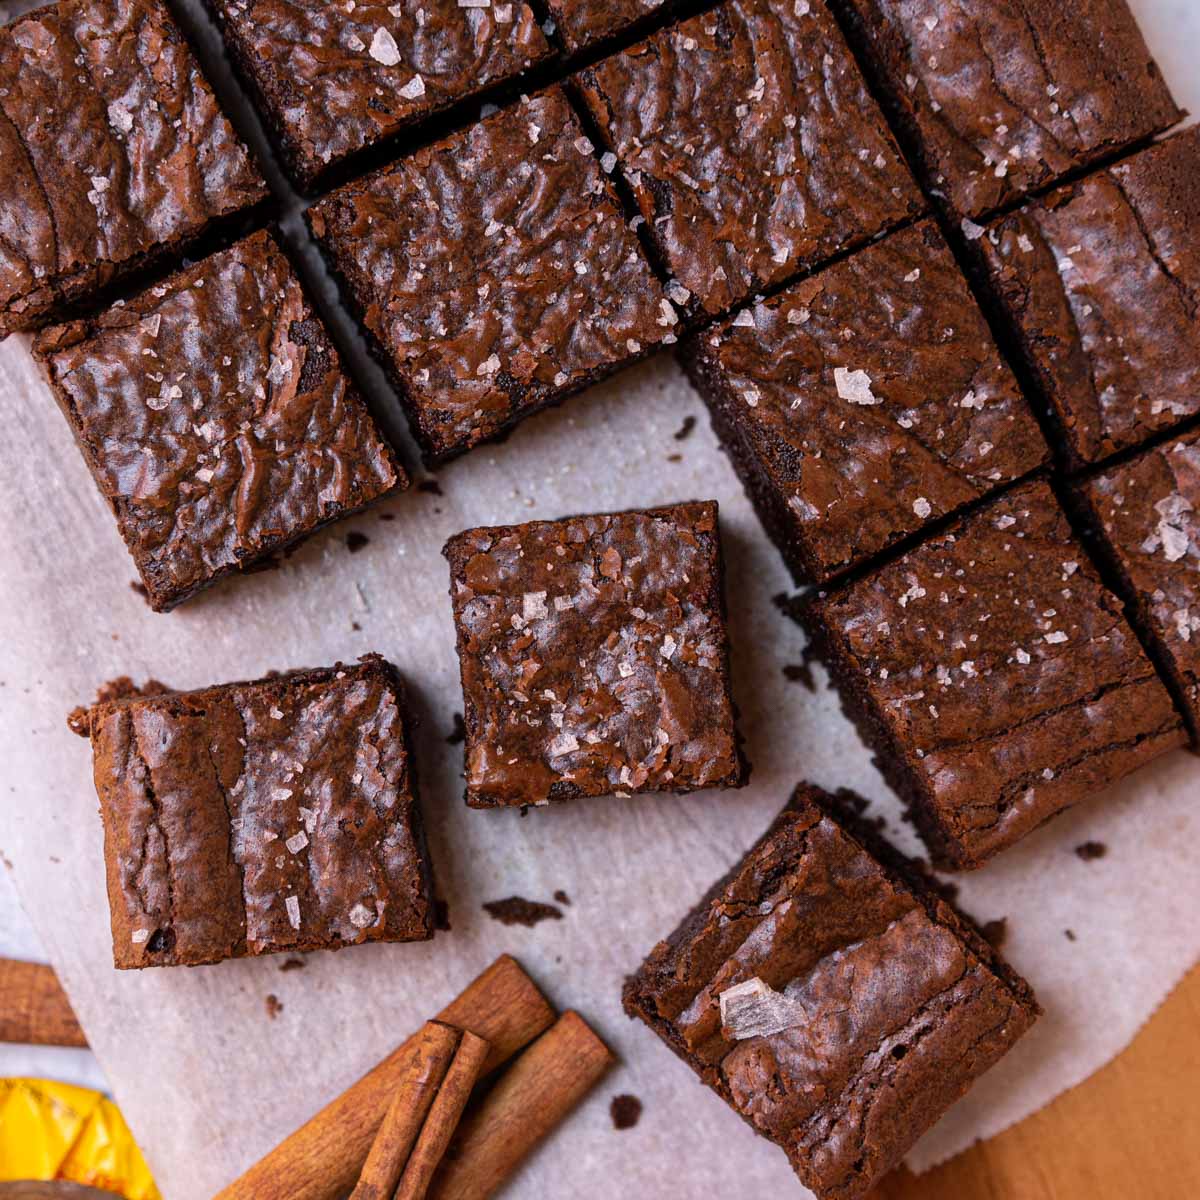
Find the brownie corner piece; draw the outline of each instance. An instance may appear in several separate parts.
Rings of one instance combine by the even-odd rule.
[[[369,941],[414,941],[433,937],[432,878],[417,804],[406,734],[407,715],[402,686],[392,666],[374,654],[353,665],[301,671],[194,691],[135,694],[94,705],[86,715],[103,826],[115,965],[119,968],[204,964],[240,956],[330,948]]]
[[[728,310],[756,290],[776,284],[923,212],[926,206],[824,0],[726,0],[709,11],[660,31],[642,43],[582,71],[575,81],[601,134],[629,184],[661,261],[691,297],[689,308],[705,317]]]
[[[399,3],[361,0],[356,4],[289,3],[284,0],[206,0],[219,23],[236,67],[257,97],[277,145],[301,184],[309,187],[337,163],[474,96],[516,79],[527,69],[550,58],[552,51],[530,6],[520,0],[491,4],[465,4],[450,0],[403,0]]]
[[[898,870],[838,814],[838,803],[815,788],[803,784],[767,832],[652,953],[624,988],[625,1011],[643,1021],[756,1131],[784,1149],[802,1183],[821,1200],[852,1200],[867,1193],[937,1119],[1032,1026],[1040,1011],[1031,989],[967,923],[909,872]]]
[[[839,690],[843,704],[877,754],[881,769],[907,802],[936,862],[950,868],[976,868],[1052,817],[1188,740],[1178,712],[1125,617],[1120,602],[1103,584],[1046,482],[1036,479],[1000,496],[884,566],[809,599],[799,613]]]
[[[267,185],[219,105],[172,14],[161,0],[59,0],[0,27],[0,211],[7,214],[0,246],[0,337],[57,319],[115,279],[181,250],[217,221],[266,198]]]
[[[1070,483],[1071,492],[1082,507],[1100,553],[1113,570],[1136,623],[1185,716],[1194,745],[1200,737],[1200,579],[1200,433],[1194,431],[1145,450],[1130,459]]]
[[[958,219],[977,219],[1169,128],[1184,115],[1174,102],[1125,0],[1089,0],[1065,6],[1057,0],[960,0],[950,9],[934,0],[830,0],[843,15],[900,128],[908,135],[928,182]]]
[[[403,470],[347,375],[290,262],[269,233],[262,230],[94,317],[44,329],[34,347],[102,495],[108,500],[154,609],[164,612],[210,584],[294,543],[329,522],[408,484]]]
[[[731,691],[716,502],[689,502],[668,507],[467,530],[446,543],[464,701],[466,797],[472,807],[536,805],[575,797],[742,786],[749,771],[740,750]]]
[[[935,222],[926,220],[897,231],[683,343],[684,365],[706,401],[714,426],[765,526],[799,583],[823,583],[1040,467],[1049,454],[1035,417],[993,340],[987,324]]]
[[[1193,233],[1200,222],[1200,126],[1191,128],[993,222],[975,242],[987,279],[1042,392],[1069,464],[1076,469],[1136,446],[1200,412],[1200,253]]]
[[[308,215],[312,229],[374,341],[376,352],[396,385],[427,463],[437,463],[504,434],[522,418],[565,398],[676,337],[677,315],[623,217],[614,191],[561,87],[554,85],[323,199]]]

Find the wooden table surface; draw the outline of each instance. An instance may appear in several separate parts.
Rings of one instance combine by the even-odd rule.
[[[1193,1200],[1200,1197],[1200,969],[1194,968],[1122,1055],[1086,1081],[1013,1128],[973,1148],[935,1170],[917,1177],[903,1170],[888,1178],[876,1193],[878,1200]]]

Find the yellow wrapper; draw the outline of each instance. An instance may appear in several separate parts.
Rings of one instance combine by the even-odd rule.
[[[0,1181],[37,1180],[68,1180],[113,1192],[130,1200],[162,1200],[122,1114],[112,1102],[96,1091],[44,1080],[15,1078],[0,1080]]]

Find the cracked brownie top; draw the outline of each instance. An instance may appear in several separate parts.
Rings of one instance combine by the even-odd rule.
[[[222,685],[191,692],[138,695],[93,706],[80,730],[90,734],[103,822],[115,965],[120,968],[205,963],[236,956],[325,948],[372,940],[407,941],[432,936],[429,873],[408,763],[403,699],[392,668],[376,655],[353,665],[295,672],[253,682]]]
[[[575,517],[558,521],[468,530],[446,543],[464,697],[467,800],[476,807],[536,804],[569,797],[741,785],[745,772],[734,729],[715,502],[696,502],[655,510]]]
[[[263,100],[271,126],[293,170],[306,184],[335,162],[484,89],[514,77],[552,52],[530,7],[520,1],[463,4],[457,0],[360,0],[356,3],[330,3],[325,0],[210,0],[237,61]]]
[[[118,274],[199,233],[211,220],[263,199],[267,188],[218,104],[176,23],[160,0],[63,0],[0,28],[0,326],[0,338],[11,330],[31,328]]]
[[[858,34],[893,109],[913,140],[930,183],[960,218],[978,218],[1067,174],[1172,126],[1183,115],[1174,103],[1125,0],[898,0],[834,0]]]
[[[1100,460],[1200,412],[1200,250],[1194,232],[1200,224],[1200,127],[1195,127],[994,223],[977,242],[999,299],[1013,323],[1061,430],[1064,450],[1072,466]]]
[[[934,223],[924,222],[869,247],[763,303],[757,304],[692,343],[690,373],[697,379],[749,491],[798,578],[807,582],[824,580],[1040,465],[1048,453],[1035,419],[995,345],[963,277]]]
[[[600,130],[632,188],[649,233],[676,282],[673,297],[708,315],[728,309],[758,288],[778,282],[921,211],[925,205],[837,27],[821,0],[729,0],[711,11],[674,26],[580,74],[580,87]]]
[[[100,490],[110,503],[155,609],[168,609],[214,580],[294,541],[323,524],[407,482],[341,363],[290,264],[268,233],[262,232],[220,252],[96,317],[44,330],[35,345]]]
[[[1179,716],[1125,618],[1120,601],[1104,587],[1046,483],[1037,481],[1018,487],[888,564],[811,602],[802,610],[850,709],[882,752],[882,765],[907,797],[935,855],[952,866],[974,866],[1018,840],[1051,816],[1186,740]]]
[[[829,798],[804,784],[772,827],[667,940],[658,945],[625,989],[626,1008],[643,1019],[751,1124],[785,1150],[800,1178],[822,1200],[849,1200],[867,1193],[937,1118],[1030,1027],[1039,1012],[1031,991],[949,907],[884,866],[830,814]]]

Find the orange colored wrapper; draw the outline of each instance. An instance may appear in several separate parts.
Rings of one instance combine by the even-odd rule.
[[[120,1111],[108,1098],[92,1090],[40,1079],[0,1078],[0,1181],[70,1181],[112,1192],[129,1200],[162,1200],[153,1179]]]

